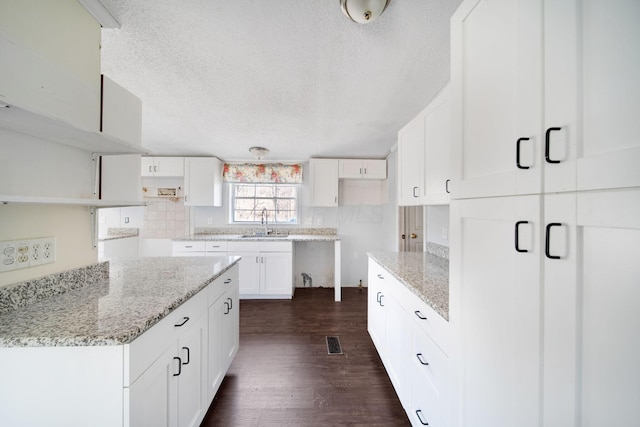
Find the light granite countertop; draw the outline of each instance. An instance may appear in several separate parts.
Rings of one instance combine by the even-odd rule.
[[[449,260],[428,253],[418,252],[402,252],[398,253],[386,252],[369,252],[369,257],[379,264],[404,285],[413,293],[424,301],[447,321],[449,320]]]
[[[116,259],[109,261],[109,277],[15,309],[0,315],[0,347],[53,346],[91,346],[128,344],[238,262],[239,257],[171,257]]]
[[[259,236],[243,237],[243,235],[235,234],[197,234],[171,239],[174,241],[277,241],[309,242],[320,241],[339,241],[340,237],[336,235],[327,235],[295,234],[271,236]]]

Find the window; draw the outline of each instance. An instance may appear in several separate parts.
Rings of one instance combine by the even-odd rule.
[[[278,223],[297,224],[298,220],[298,186],[294,185],[272,184],[234,183],[231,189],[231,222],[236,223],[261,223],[263,210],[266,210],[268,223]]]

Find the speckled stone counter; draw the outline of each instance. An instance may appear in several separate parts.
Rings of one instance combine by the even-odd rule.
[[[428,253],[414,252],[393,253],[389,252],[369,252],[369,257],[378,263],[416,295],[424,301],[447,321],[449,320],[449,260]]]
[[[331,242],[338,241],[341,239],[336,235],[293,235],[295,234],[276,236],[268,236],[270,237],[259,236],[243,237],[243,235],[215,234],[197,234],[178,238],[174,238],[173,241],[281,241],[304,242],[322,241]]]
[[[106,235],[100,236],[99,241],[103,241],[121,239],[129,238],[134,237],[139,237],[139,228],[108,228]]]
[[[53,346],[88,346],[117,345],[129,343],[209,284],[235,264],[240,257],[224,257],[188,258],[169,257],[122,259],[109,261],[109,277],[15,309],[0,315],[0,347]]]

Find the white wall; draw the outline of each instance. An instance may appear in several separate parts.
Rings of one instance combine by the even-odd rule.
[[[444,206],[426,206],[425,212],[426,218],[426,241],[449,247],[448,228],[449,230],[449,205]],[[446,234],[446,238],[443,237],[443,228],[447,230],[444,233]]]
[[[0,129],[0,194],[77,198],[90,198],[93,193],[93,167],[90,153],[28,136]],[[97,262],[97,252],[92,245],[91,215],[88,207],[80,206],[57,206],[8,204],[0,206],[0,241],[55,236],[57,248],[56,263],[0,273],[0,286],[49,274],[91,264]]]

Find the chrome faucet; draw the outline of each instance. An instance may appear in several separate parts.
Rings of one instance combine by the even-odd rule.
[[[268,235],[268,227],[267,229],[268,224],[267,209],[265,208],[264,207],[261,213],[261,222],[264,227],[264,234],[265,236]]]

